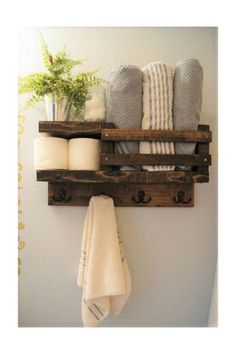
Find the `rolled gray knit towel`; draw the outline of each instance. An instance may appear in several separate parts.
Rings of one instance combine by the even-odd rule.
[[[143,110],[142,95],[142,72],[138,67],[130,65],[121,65],[112,70],[109,79],[108,108],[108,120],[114,123],[115,127],[122,129],[140,129],[141,127],[142,114]],[[115,144],[115,151],[121,153],[138,153],[139,149],[139,145],[138,142],[119,142]],[[126,166],[125,169],[131,169],[130,167]]]
[[[188,58],[180,61],[175,65],[173,92],[173,122],[175,130],[197,130],[200,118],[202,99],[203,71],[202,67],[197,59]],[[196,143],[175,143],[175,150],[176,154],[194,154]],[[189,169],[189,167],[184,167],[184,169]]]

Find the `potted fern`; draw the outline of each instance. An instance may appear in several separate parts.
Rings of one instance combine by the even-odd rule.
[[[74,68],[82,64],[81,60],[72,60],[65,49],[61,50],[54,57],[49,51],[46,43],[41,36],[41,51],[44,65],[48,72],[40,72],[28,75],[19,79],[19,94],[31,94],[31,95],[26,104],[25,109],[30,108],[41,101],[45,99],[47,116],[48,120],[70,120],[77,116],[82,110],[84,108],[86,99],[90,90],[93,86],[100,85],[103,80],[96,76],[96,72],[80,72],[77,74],[73,74],[72,72]],[[74,111],[72,116],[72,107]]]

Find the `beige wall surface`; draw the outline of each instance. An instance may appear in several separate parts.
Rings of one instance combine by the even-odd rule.
[[[152,61],[164,61],[174,65],[178,60],[188,57],[198,58],[204,69],[203,104],[201,122],[210,125],[213,132],[213,141],[211,148],[213,163],[210,169],[210,183],[195,185],[195,208],[116,208],[119,229],[124,245],[132,277],[133,289],[127,305],[118,317],[109,316],[101,326],[173,326],[207,326],[217,255],[217,28],[211,28],[88,28],[67,28],[44,28],[40,29],[51,51],[55,53],[65,45],[74,58],[87,58],[82,70],[100,69],[100,74],[106,80],[111,69],[120,64],[132,64],[141,67]],[[23,114],[25,119],[19,151],[19,159],[21,171],[20,208],[22,213],[18,215],[21,224],[20,236],[23,243],[19,253],[20,260],[19,291],[19,327],[48,326],[82,326],[81,317],[81,290],[76,283],[84,218],[87,207],[53,207],[47,205],[47,183],[36,182],[35,172],[33,168],[33,139],[39,135],[37,131],[38,121],[45,119],[45,106],[41,104]],[[43,70],[37,29],[23,28],[19,30],[19,76]],[[19,108],[23,107],[26,98],[19,97]]]

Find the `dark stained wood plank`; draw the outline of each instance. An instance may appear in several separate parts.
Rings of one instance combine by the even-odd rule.
[[[49,183],[48,196],[48,205],[69,206],[84,206],[88,205],[91,197],[102,194],[108,195],[113,198],[115,206],[136,207],[194,207],[194,189],[193,184],[187,184],[181,185],[174,183],[170,184],[148,185],[141,185],[143,184],[134,185],[118,184],[120,185],[110,184],[91,184],[69,183]]]
[[[198,143],[196,147],[196,153],[199,154],[209,154],[209,143],[205,143],[201,142],[202,143]],[[209,169],[208,166],[198,166],[198,172],[203,173],[208,173]],[[203,129],[201,130],[209,131],[209,126],[201,126],[197,129]]]
[[[179,184],[190,183],[205,183],[209,181],[209,173],[203,173],[187,171],[155,171],[151,172],[147,171],[113,171],[115,170],[107,171],[85,171],[63,170],[37,170],[37,181],[52,182],[81,183],[100,183],[100,184],[104,183],[109,184],[107,183],[118,184],[122,183],[129,184],[153,184],[172,183],[174,182]]]
[[[89,122],[69,121],[39,121],[39,133],[46,133],[52,136],[65,138],[70,139],[68,138],[83,137],[100,137],[102,128],[111,128],[114,126],[113,123],[105,122]]]
[[[185,143],[194,142],[210,142],[212,138],[210,131],[188,131],[166,130],[150,130],[132,129],[134,130],[126,129],[102,129],[101,136],[102,140],[111,141],[153,141],[172,142],[170,141],[177,142],[187,142]]]
[[[199,155],[195,154],[191,155],[184,155],[180,154],[178,155],[172,154],[174,155],[168,154],[170,155],[162,154],[105,154],[101,153],[100,156],[100,161],[101,165],[110,165],[114,166],[127,165],[175,165],[198,166],[207,166],[211,164],[211,156],[207,154],[203,154]]]
[[[210,126],[206,124],[199,124],[198,126],[198,130],[210,131],[208,130],[210,130]]]
[[[105,141],[101,140],[101,144],[100,153],[114,153],[114,143],[111,141]],[[103,170],[110,170],[113,168],[110,166],[105,166],[104,165]]]
[[[124,130],[112,129],[114,124],[107,122],[57,122],[41,121],[39,125],[39,131],[53,136],[66,138],[83,137],[90,137],[101,138],[102,132],[101,151],[101,159],[102,171],[45,170],[37,171],[37,181],[48,181],[48,205],[55,205],[82,206],[88,204],[91,197],[96,195],[105,194],[113,198],[115,206],[142,207],[190,207],[194,205],[194,183],[203,183],[209,181],[208,167],[211,163],[211,157],[209,153],[209,142],[213,139],[208,125],[199,125],[198,131],[170,131]],[[192,155],[123,154],[114,154],[113,141],[136,140],[187,142],[197,142],[196,149],[196,154]],[[179,165],[194,166],[194,170],[190,171],[120,171],[116,168],[120,165]],[[104,132],[111,132],[112,137],[104,136]]]

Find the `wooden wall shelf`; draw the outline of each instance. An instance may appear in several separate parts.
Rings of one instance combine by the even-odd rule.
[[[101,129],[106,128],[112,128],[115,126],[111,123],[107,122],[97,122],[89,123],[91,122],[65,121],[39,121],[39,133],[47,133],[51,136],[64,138],[69,139],[78,137],[82,137],[101,138]]]
[[[173,183],[173,182],[181,184],[186,183],[205,183],[209,181],[209,173],[202,173],[190,171],[160,171],[156,172],[140,171],[121,171],[117,170],[103,171],[89,171],[67,170],[37,170],[37,180],[47,182],[56,182],[79,183],[108,183],[117,184],[121,183],[132,184],[154,184]]]
[[[156,130],[132,130],[126,129],[124,134],[124,129],[111,129],[103,128],[101,134],[102,140],[109,141],[147,141],[178,142],[210,142],[212,138],[212,133],[209,131],[199,130],[194,132],[192,131]],[[204,128],[204,125],[199,125],[199,129]]]
[[[100,157],[101,171],[48,170],[37,170],[37,181],[48,182],[48,205],[88,205],[91,196],[105,194],[113,198],[115,206],[156,207],[194,207],[194,183],[209,183],[209,167],[211,163],[211,157],[209,153],[209,144],[213,138],[208,125],[199,125],[198,131],[175,131],[153,130],[128,130],[114,129],[113,123],[105,122],[61,122],[39,121],[39,133],[46,133],[51,136],[67,138],[84,137],[101,138],[101,150]],[[196,143],[196,150],[194,155],[187,155],[118,154],[114,152],[114,142],[119,141],[167,141],[191,143]],[[122,171],[117,168],[121,165],[180,165],[191,166],[191,171]]]

